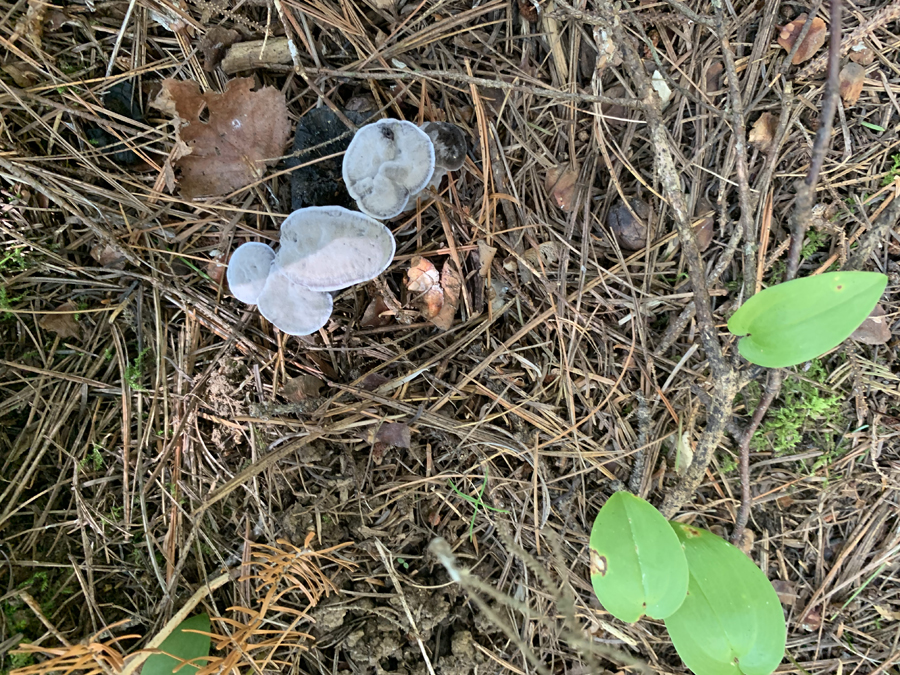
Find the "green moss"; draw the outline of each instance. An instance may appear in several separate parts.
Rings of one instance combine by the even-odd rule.
[[[755,451],[769,451],[778,456],[792,454],[807,435],[826,453],[834,451],[841,434],[831,428],[840,425],[843,421],[842,411],[844,396],[825,394],[817,384],[824,384],[827,374],[819,361],[813,361],[808,371],[803,374],[805,379],[787,376],[783,384],[779,402],[770,409],[765,420],[751,442],[751,449]],[[752,403],[754,408],[759,399],[759,385],[747,392],[747,397]]]

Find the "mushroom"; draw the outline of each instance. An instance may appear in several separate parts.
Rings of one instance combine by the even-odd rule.
[[[333,301],[330,293],[313,291],[298,283],[283,271],[273,270],[259,299],[258,307],[261,314],[284,333],[297,336],[312,334],[324,326],[332,313]]]
[[[462,129],[456,125],[442,122],[427,122],[420,127],[431,139],[435,152],[435,167],[432,177],[422,190],[411,196],[404,211],[407,212],[415,208],[417,198],[428,190],[438,189],[444,177],[451,171],[457,171],[463,166],[467,152],[467,145],[465,135]]]
[[[435,166],[446,171],[458,171],[464,163],[467,152],[467,145],[464,131],[458,126],[450,123],[440,122],[427,122],[420,127],[429,137],[434,145],[435,157]]]
[[[383,219],[393,218],[403,212],[411,196],[422,190],[431,180],[435,166],[435,148],[428,135],[414,124],[403,120],[383,119],[358,130],[345,153],[342,168],[343,178],[349,193],[356,201],[361,211],[374,218]]]
[[[315,332],[327,323],[332,311],[332,298],[329,293],[373,278],[384,271],[393,259],[395,248],[394,236],[383,224],[363,214],[337,206],[303,208],[294,212],[282,223],[281,245],[277,253],[263,244],[244,244],[234,252],[227,273],[232,292],[240,301],[258,305],[260,313],[282,331],[291,335],[307,335]]]
[[[316,291],[333,291],[372,279],[382,273],[392,261],[395,250],[395,241],[390,231],[381,223],[363,214],[336,206],[304,208],[294,212],[281,224],[281,246],[274,263],[274,270],[281,270],[299,284]]]
[[[258,299],[263,290],[273,262],[276,255],[274,250],[268,245],[257,242],[247,242],[238,247],[232,255],[228,265],[226,276],[229,287],[233,295],[239,300],[247,304],[257,304]]]

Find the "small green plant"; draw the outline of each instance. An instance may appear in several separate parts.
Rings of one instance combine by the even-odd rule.
[[[880,299],[889,279],[883,274],[868,272],[835,272],[797,279],[770,287],[753,296],[734,313],[728,322],[728,331],[740,337],[738,348],[742,356],[752,363],[766,367],[778,368],[795,365],[822,355],[840,344],[864,321]]]
[[[763,572],[741,551],[719,537],[705,530],[675,522],[668,523],[649,503],[631,494],[620,492],[613,495],[599,512],[591,532],[590,544],[592,585],[605,609],[621,620],[632,622],[645,615],[664,620],[677,653],[696,675],[770,675],[783,659],[786,640],[786,624],[777,594]]]
[[[140,383],[143,374],[146,356],[150,351],[149,346],[141,351],[135,359],[125,367],[124,378],[129,387],[136,391],[145,391]]]
[[[899,153],[892,156],[891,158],[893,165],[886,174],[881,183],[882,187],[890,185],[894,180],[895,178],[900,177],[900,153]]]
[[[91,447],[91,451],[79,462],[79,468],[83,470],[91,468],[95,471],[100,471],[104,466],[104,460],[101,451],[103,450],[102,446],[95,444]]]
[[[471,541],[473,536],[475,520],[479,509],[480,508],[500,513],[510,513],[506,510],[496,508],[486,504],[482,500],[488,481],[488,474],[485,470],[485,477],[476,497],[473,497],[462,492],[452,481],[448,479],[451,489],[458,495],[475,506],[474,512],[470,521],[469,536]]]

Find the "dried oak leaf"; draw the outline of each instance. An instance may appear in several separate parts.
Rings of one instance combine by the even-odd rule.
[[[412,298],[412,304],[416,306],[427,320],[431,320],[439,314],[444,304],[444,294],[440,284],[440,275],[436,268],[429,260],[417,256],[410,260],[410,268],[407,273],[407,289],[414,294]]]
[[[479,268],[479,275],[482,277],[487,277],[494,258],[497,252],[497,248],[490,246],[483,240],[478,240],[477,242],[480,267]]]
[[[748,135],[748,142],[762,152],[767,153],[772,145],[777,128],[778,120],[770,112],[764,112],[755,122]]]
[[[393,316],[390,312],[390,310],[384,299],[381,295],[377,295],[367,306],[360,321],[360,325],[367,328],[382,327],[390,324],[393,320]]]
[[[862,65],[852,62],[848,62],[841,70],[839,74],[840,95],[844,103],[848,106],[852,106],[856,104],[861,94],[863,88],[865,75],[865,69]]]
[[[41,328],[55,333],[62,339],[73,339],[80,338],[81,333],[79,324],[76,319],[76,312],[77,308],[73,302],[69,301],[56,307],[53,312],[45,315],[40,319],[39,324]]]
[[[821,19],[815,16],[809,31],[799,47],[792,60],[792,64],[796,65],[811,59],[824,43],[826,38],[826,23]],[[783,27],[778,38],[778,44],[789,53],[807,20],[807,14],[803,13]]]
[[[548,169],[545,179],[545,188],[555,204],[564,211],[568,212],[575,206],[577,195],[577,183],[578,173],[574,170],[564,165],[559,165]]]
[[[886,312],[881,304],[877,304],[870,314],[856,330],[851,334],[850,338],[858,342],[871,345],[878,345],[887,343],[891,338],[890,322],[886,319]]]
[[[409,426],[404,423],[382,423],[378,429],[375,436],[376,443],[381,443],[391,447],[407,449],[411,447],[411,434]]]
[[[319,396],[321,390],[326,384],[320,379],[311,375],[305,374],[287,380],[282,389],[282,395],[289,401],[297,403]]]
[[[254,81],[250,78],[240,78],[229,81],[223,94],[211,92],[201,94],[197,82],[166,79],[154,106],[178,117],[183,125],[178,131],[179,137],[192,151],[173,163],[182,171],[180,182],[182,195],[188,198],[211,195],[223,195],[251,184],[262,177],[267,166],[275,163],[283,152],[290,131],[287,109],[283,94],[275,88],[265,87],[257,91],[251,91]],[[208,109],[208,122],[201,121],[200,114]]]
[[[462,286],[462,279],[453,267],[452,262],[448,259],[444,264],[442,269],[440,282],[443,293],[443,304],[439,313],[434,317],[431,320],[434,325],[443,330],[449,330],[451,327],[458,308],[460,294]]]

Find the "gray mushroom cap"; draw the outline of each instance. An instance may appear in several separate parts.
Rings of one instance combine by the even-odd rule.
[[[442,168],[446,171],[458,171],[464,164],[467,152],[467,145],[464,131],[458,126],[450,123],[440,122],[427,122],[420,127],[429,137],[434,145],[435,153],[435,163],[437,167]]]
[[[343,178],[349,193],[356,201],[361,211],[374,218],[389,219],[402,213],[410,197],[423,189],[431,179],[435,164],[435,148],[429,136],[414,124],[403,120],[385,119],[363,127],[357,131],[344,156],[342,168]]]
[[[393,235],[383,224],[364,214],[336,206],[309,207],[293,212],[281,225],[281,245],[273,264],[273,272],[280,272],[299,284],[313,291],[334,291],[372,279],[382,273],[392,261],[395,251],[395,241]]]
[[[275,270],[269,276],[263,290],[258,299],[258,308],[261,314],[280,330],[290,335],[299,336],[312,334],[324,326],[332,313],[333,303],[331,294],[311,290],[299,284],[282,272]]]
[[[231,292],[238,300],[247,304],[257,304],[259,297],[263,290],[276,254],[270,246],[257,242],[247,242],[238,247],[231,256],[226,273],[226,278]]]

